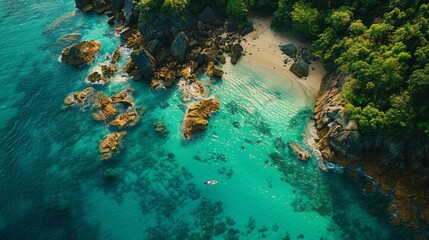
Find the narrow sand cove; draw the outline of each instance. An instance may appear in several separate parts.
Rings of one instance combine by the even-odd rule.
[[[241,43],[246,52],[246,55],[242,57],[241,61],[251,62],[264,67],[268,68],[286,75],[292,79],[297,80],[309,88],[315,97],[319,89],[322,78],[325,76],[326,72],[321,61],[312,61],[309,67],[309,74],[307,78],[299,78],[288,70],[294,61],[290,61],[286,64],[283,63],[286,56],[279,48],[279,44],[284,44],[293,43],[297,48],[301,48],[305,47],[309,49],[309,45],[292,38],[282,33],[277,33],[270,28],[271,18],[253,17],[248,19],[254,23],[255,30],[244,37],[246,40]]]

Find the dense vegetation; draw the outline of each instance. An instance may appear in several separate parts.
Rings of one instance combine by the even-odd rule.
[[[279,0],[279,7],[274,14],[273,26],[278,29],[290,31],[295,34],[305,38],[314,40],[312,45],[313,53],[324,61],[328,69],[339,68],[348,74],[342,97],[347,110],[358,123],[362,130],[369,132],[375,130],[384,130],[402,134],[421,133],[429,137],[429,36],[428,32],[429,22],[429,5],[423,1],[413,1],[409,0],[397,1],[366,0],[352,1],[293,1]]]
[[[321,59],[329,70],[340,69],[348,74],[342,97],[344,104],[352,119],[356,120],[363,131],[383,130],[403,134],[411,134],[420,133],[429,136],[429,19],[429,5],[427,0],[395,0],[389,1],[375,0],[227,0],[143,0],[146,7],[154,6],[169,11],[181,11],[187,6],[194,12],[198,12],[208,5],[221,14],[227,14],[232,21],[243,24],[248,14],[255,12],[273,14],[272,27],[280,31],[286,31],[299,37],[312,41],[313,54]]]

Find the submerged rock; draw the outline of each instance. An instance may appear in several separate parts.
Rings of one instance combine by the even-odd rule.
[[[294,73],[297,76],[301,78],[302,77],[307,77],[308,75],[308,63],[301,59],[296,62],[294,62],[290,68],[290,71]]]
[[[179,62],[184,62],[185,58],[185,54],[189,43],[188,44],[188,40],[184,32],[180,32],[176,37],[172,44],[171,45],[171,53],[174,58]]]
[[[145,78],[149,79],[151,78],[156,66],[156,62],[152,55],[144,49],[140,49],[140,50],[133,51],[131,54],[131,58],[136,67],[138,68]]]
[[[193,105],[189,108],[185,116],[183,124],[184,130],[184,137],[187,139],[191,138],[191,136],[200,131],[204,131],[208,124],[208,118],[212,112],[217,112],[220,107],[220,103],[217,99],[214,98],[210,99],[204,99]]]
[[[311,157],[311,155],[306,151],[298,144],[297,143],[289,142],[288,145],[292,152],[302,160],[305,161],[309,160]]]
[[[295,57],[297,53],[297,49],[294,44],[284,44],[279,46],[281,51],[287,55],[287,56],[291,57]]]
[[[101,154],[101,158],[102,160],[106,160],[110,159],[113,155],[114,153],[118,151],[118,145],[122,139],[125,134],[128,133],[125,131],[121,131],[123,132],[112,132],[114,133],[108,135],[101,141],[99,146],[99,150]]]
[[[231,62],[232,64],[236,64],[239,58],[242,56],[243,48],[239,43],[237,43],[233,45],[231,49]]]
[[[61,60],[74,66],[80,66],[84,64],[89,63],[93,61],[96,54],[100,51],[101,47],[100,43],[93,40],[89,40],[91,41],[81,41],[74,44],[68,47],[63,50]]]

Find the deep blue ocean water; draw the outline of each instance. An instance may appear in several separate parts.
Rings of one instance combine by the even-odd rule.
[[[315,157],[306,163],[297,160],[283,144],[289,141],[300,142],[308,149],[308,144],[304,137],[314,101],[308,90],[297,82],[268,70],[242,62],[235,66],[228,64],[222,66],[226,73],[222,82],[211,83],[204,75],[200,77],[210,91],[210,96],[217,96],[221,103],[220,112],[212,115],[206,132],[189,141],[184,141],[181,134],[181,123],[189,102],[183,103],[178,88],[152,91],[148,83],[128,81],[119,74],[107,85],[93,87],[110,95],[131,87],[136,105],[145,108],[146,112],[137,126],[128,129],[120,153],[105,163],[100,160],[98,145],[102,137],[114,130],[105,123],[93,121],[90,107],[82,106],[62,111],[62,100],[72,92],[86,88],[85,76],[104,62],[104,54],[119,48],[122,41],[106,23],[107,17],[95,14],[85,15],[74,8],[74,1],[3,0],[0,4],[1,49],[0,104],[0,239],[259,239],[405,239],[408,233],[402,228],[390,226],[384,210],[390,199],[380,193],[366,197],[353,181],[332,171],[326,173],[320,170]],[[69,44],[60,40],[61,36],[71,33],[81,33],[80,40],[96,39],[103,44],[98,60],[88,66],[75,68],[59,61],[61,50]],[[160,121],[167,125],[168,133],[163,135],[154,131],[154,123]],[[121,49],[124,55],[118,66],[122,66],[129,56],[129,50]],[[111,170],[117,173],[117,179],[106,179],[105,174]],[[219,180],[218,185],[208,186],[202,183],[211,179]]]

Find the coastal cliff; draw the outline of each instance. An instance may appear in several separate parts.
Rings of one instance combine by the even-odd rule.
[[[380,190],[389,194],[394,198],[387,210],[391,213],[392,218],[391,223],[397,225],[401,224],[416,229],[427,229],[429,222],[429,143],[427,139],[416,137],[393,136],[391,133],[381,132],[364,133],[360,131],[355,121],[350,119],[341,101],[341,91],[347,75],[339,71],[334,71],[326,76],[322,81],[314,109],[314,114],[317,131],[317,138],[318,148],[326,161],[345,167],[352,175],[367,178],[365,191],[372,192]]]

